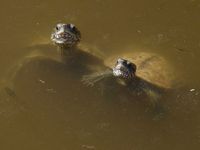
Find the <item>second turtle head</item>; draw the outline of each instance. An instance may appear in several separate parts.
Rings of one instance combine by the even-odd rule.
[[[130,79],[134,77],[135,77],[136,69],[136,65],[133,63],[125,59],[119,58],[116,63],[112,70],[113,70],[113,74],[114,76],[126,79]]]

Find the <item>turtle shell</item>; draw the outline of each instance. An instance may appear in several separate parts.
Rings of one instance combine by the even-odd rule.
[[[110,67],[112,68],[115,64],[117,59],[120,58],[126,59],[132,62],[136,65],[137,69],[136,70],[136,75],[144,80],[148,81],[150,83],[163,88],[172,88],[172,84],[174,79],[174,72],[172,67],[167,60],[157,54],[145,52],[129,52],[131,53],[121,54],[116,55],[118,56],[113,56],[105,60],[105,65]]]

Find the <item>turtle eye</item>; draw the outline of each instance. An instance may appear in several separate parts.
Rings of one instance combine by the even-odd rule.
[[[68,29],[72,31],[74,27],[74,25],[72,24],[66,24],[67,29]]]
[[[123,60],[122,63],[124,66],[127,66],[127,60]]]
[[[130,63],[129,67],[131,71],[135,73],[136,71],[136,65],[134,63]]]
[[[131,68],[133,67],[133,63],[132,63],[129,61],[127,61],[127,65],[130,69]]]
[[[130,62],[129,64],[128,62],[127,67],[132,70],[133,68],[133,66]]]
[[[76,25],[71,24],[69,25],[70,27],[71,32],[76,33],[78,32],[76,27],[74,26]]]

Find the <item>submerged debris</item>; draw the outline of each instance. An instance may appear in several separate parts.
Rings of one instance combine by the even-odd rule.
[[[7,94],[12,97],[15,97],[16,95],[15,91],[8,87],[5,87],[4,89]]]
[[[194,89],[190,89],[190,92],[194,92],[196,90]]]
[[[56,91],[52,88],[47,88],[46,91],[50,93],[56,93]]]
[[[47,83],[43,80],[39,79],[38,79],[39,82],[43,84]]]
[[[85,149],[91,150],[95,150],[96,149],[95,146],[89,145],[82,145],[81,147]]]

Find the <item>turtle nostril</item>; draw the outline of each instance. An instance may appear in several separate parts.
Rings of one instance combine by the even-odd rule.
[[[65,36],[64,32],[63,34],[62,32],[60,35],[61,38],[64,38]]]

